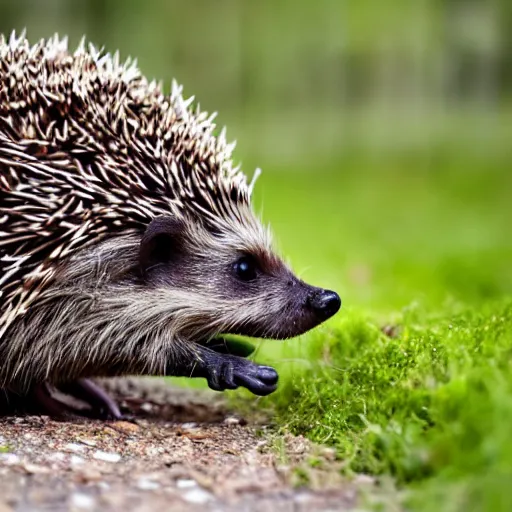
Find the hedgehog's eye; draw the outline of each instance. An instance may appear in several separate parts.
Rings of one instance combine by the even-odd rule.
[[[256,264],[252,258],[245,256],[235,262],[234,267],[235,273],[238,278],[243,281],[250,281],[255,279],[257,274],[257,268]]]

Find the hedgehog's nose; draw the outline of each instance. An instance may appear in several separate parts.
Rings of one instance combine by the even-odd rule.
[[[338,294],[333,291],[320,289],[315,291],[308,297],[308,304],[313,310],[317,317],[322,321],[324,321],[333,316],[341,307],[341,300]]]

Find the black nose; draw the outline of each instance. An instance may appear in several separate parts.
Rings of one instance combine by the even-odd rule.
[[[336,292],[328,290],[317,290],[312,293],[308,299],[308,304],[314,311],[318,318],[324,321],[333,316],[341,307],[341,299]]]

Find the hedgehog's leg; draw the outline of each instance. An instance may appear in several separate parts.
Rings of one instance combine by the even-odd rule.
[[[100,419],[112,419],[119,420],[124,417],[120,410],[118,405],[115,400],[108,395],[102,388],[89,379],[81,379],[68,383],[59,385],[58,389],[64,393],[72,396],[84,402],[90,406],[91,410],[86,416],[93,417]]]
[[[70,418],[85,417],[93,419],[122,419],[123,417],[115,401],[111,398],[98,386],[85,378],[71,383],[61,384],[55,387],[47,382],[40,383],[33,386],[28,393],[19,400],[21,406],[15,407],[14,413],[43,414],[57,418]],[[56,395],[56,391],[85,403],[89,405],[90,409],[75,407],[66,401],[64,396],[64,402]]]
[[[35,385],[30,391],[27,397],[26,410],[29,413],[44,414],[54,417],[79,416],[83,415],[81,410],[72,406],[62,402],[53,396],[49,383],[45,382]]]
[[[260,396],[265,396],[275,391],[277,387],[278,375],[274,369],[268,366],[261,366],[244,358],[228,354],[218,353],[207,348],[198,346],[198,357],[192,364],[188,363],[170,368],[169,374],[192,377],[199,377],[206,378],[210,388],[219,391],[230,389],[235,389],[241,386],[246,388],[253,393]]]

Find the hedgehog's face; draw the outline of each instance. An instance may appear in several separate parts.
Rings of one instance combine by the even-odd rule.
[[[335,292],[311,286],[296,277],[259,237],[248,241],[248,231],[231,229],[223,234],[213,235],[199,226],[174,220],[169,217],[160,217],[150,224],[141,242],[140,263],[147,286],[172,289],[174,297],[180,295],[189,297],[195,331],[209,336],[219,334],[238,334],[257,337],[280,339],[298,336],[323,322],[339,311],[341,300]]]

